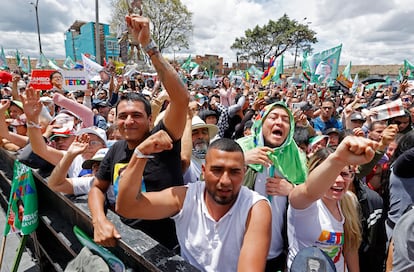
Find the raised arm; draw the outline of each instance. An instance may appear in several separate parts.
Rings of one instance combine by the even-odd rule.
[[[27,88],[25,96],[20,96],[23,104],[24,111],[26,115],[27,121],[27,125],[29,138],[32,146],[33,152],[50,163],[55,165],[59,163],[63,156],[64,152],[56,149],[47,145],[44,140],[39,122],[39,116],[42,109],[42,105],[40,101],[40,91],[32,88]]]
[[[186,111],[189,100],[189,98],[187,90],[176,71],[160,53],[157,48],[148,48],[151,44],[150,31],[149,27],[150,23],[149,19],[136,15],[126,16],[127,25],[132,29],[132,34],[136,40],[138,40],[143,48],[147,48],[147,52],[158,75],[161,81],[168,93],[170,98],[170,104],[164,118],[164,123],[171,136],[176,140],[181,138],[185,127],[187,110]]]
[[[183,204],[186,192],[186,187],[171,187],[159,192],[151,192],[141,193],[142,178],[147,159],[147,155],[167,150],[172,148],[172,140],[166,132],[161,130],[149,137],[136,148],[135,155],[133,155],[127,167],[122,173],[120,178],[118,195],[116,203],[116,212],[121,215],[127,218],[154,219],[160,219],[170,217],[179,212]],[[142,155],[136,155],[138,150]]]
[[[298,209],[304,209],[310,206],[312,203],[321,198],[334,182],[344,167],[350,165],[356,165],[365,164],[373,159],[378,143],[362,137],[354,136],[347,136],[340,144],[334,153],[330,154],[326,160],[325,160],[310,173],[305,183],[297,186],[292,190],[289,196],[289,201],[293,208]]]
[[[9,131],[8,128],[6,121],[5,114],[6,110],[9,108],[10,104],[10,100],[6,99],[2,99],[1,101],[0,108],[0,137],[7,139],[9,141],[17,146],[21,148],[25,146],[27,143],[29,138],[26,136],[15,133]]]
[[[82,127],[88,127],[93,126],[93,117],[94,115],[91,109],[82,104],[78,103],[75,101],[71,99],[67,98],[63,95],[59,93],[55,93],[53,97],[53,100],[55,104],[60,106],[75,113],[81,118],[82,122]]]
[[[53,190],[57,192],[61,192],[67,194],[74,194],[73,181],[69,178],[67,178],[67,174],[72,163],[76,156],[84,152],[88,146],[89,138],[88,134],[83,134],[76,137],[63,157],[56,166],[52,172],[48,180],[47,185]]]
[[[262,200],[258,202],[251,208],[246,225],[246,230],[240,254],[238,265],[238,271],[264,271],[265,269],[268,252],[270,246],[271,234],[271,208],[267,201]]]

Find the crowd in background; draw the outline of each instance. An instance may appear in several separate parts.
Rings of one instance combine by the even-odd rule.
[[[123,170],[129,173],[128,162],[135,147],[149,135],[165,129],[173,140],[172,149],[165,155],[180,160],[170,166],[167,158],[160,158],[165,164],[144,171],[146,191],[159,191],[173,186],[204,181],[203,168],[210,143],[223,138],[233,139],[241,146],[248,167],[242,184],[268,198],[272,211],[272,235],[266,269],[290,267],[295,256],[302,248],[313,244],[302,228],[311,228],[312,216],[323,212],[334,225],[326,240],[334,233],[341,233],[341,241],[334,243],[337,252],[332,252],[333,244],[320,245],[341,271],[384,271],[394,265],[394,271],[409,271],[411,257],[404,258],[403,246],[405,233],[397,230],[399,219],[414,200],[414,174],[410,169],[414,160],[414,134],[412,130],[414,113],[414,86],[405,80],[396,85],[384,84],[367,90],[362,84],[357,90],[340,89],[303,82],[297,85],[285,77],[279,84],[273,83],[263,87],[259,79],[254,78],[238,80],[225,76],[213,81],[215,85],[192,84],[193,81],[203,82],[177,67],[169,69],[170,76],[187,83],[181,85],[185,93],[170,91],[178,88],[169,76],[145,76],[139,72],[127,77],[116,73],[114,65],[109,61],[105,69],[110,78],[108,83],[97,82],[89,84],[87,90],[67,92],[62,87],[63,76],[58,70],[50,75],[52,90],[34,90],[29,86],[30,76],[18,70],[14,71],[12,81],[1,87],[0,124],[1,147],[16,154],[20,161],[35,169],[49,181],[49,187],[66,194],[89,194],[94,187],[114,193],[108,197],[109,207],[115,209],[117,195],[125,193],[118,180]],[[127,108],[129,104],[124,101],[144,102],[148,123],[137,123],[148,128],[132,139],[132,130],[136,128],[125,124],[132,119],[140,120],[145,113]],[[178,243],[167,230],[161,238],[156,227],[126,220],[125,223],[153,234],[155,238],[171,249]],[[350,159],[367,151],[351,150],[358,138],[375,142],[373,156],[359,165]],[[324,172],[315,166],[333,164],[331,154],[344,154],[350,158],[339,170],[340,174],[328,178],[329,168]],[[168,166],[171,181],[155,186],[149,181],[161,179],[160,172],[152,177],[150,171],[162,170]],[[109,158],[124,162],[124,168],[110,169]],[[321,178],[334,180],[329,184],[321,184],[313,172],[316,167]],[[385,106],[386,117],[379,118],[379,107],[396,102],[389,107]],[[110,242],[95,236],[95,240],[109,246]],[[109,182],[107,186],[96,182],[95,177]],[[118,238],[116,230],[112,229],[114,238]],[[51,172],[57,167],[62,173]],[[119,141],[127,142],[123,148]],[[161,226],[171,226],[164,222]],[[412,245],[407,250],[412,253]],[[163,68],[155,67],[158,72]]]

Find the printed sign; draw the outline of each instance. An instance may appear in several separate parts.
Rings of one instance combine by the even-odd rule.
[[[87,73],[83,71],[78,71],[72,70],[70,71],[62,71],[63,79],[63,89],[69,91],[86,90],[88,81],[87,78]]]

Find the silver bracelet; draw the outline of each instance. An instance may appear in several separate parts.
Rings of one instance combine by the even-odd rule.
[[[148,155],[142,154],[138,148],[135,148],[135,149],[134,153],[137,158],[154,158],[154,156],[152,155]]]
[[[27,128],[39,128],[39,129],[43,127],[39,124],[32,121],[28,121],[26,124]]]

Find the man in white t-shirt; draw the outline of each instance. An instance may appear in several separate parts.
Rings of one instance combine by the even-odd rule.
[[[181,254],[183,258],[202,271],[264,271],[267,256],[270,244],[271,228],[271,213],[270,206],[266,198],[242,185],[245,169],[243,152],[240,146],[232,140],[224,138],[215,141],[209,146],[202,169],[205,182],[190,183],[186,186],[171,187],[159,192],[141,193],[141,180],[147,159],[153,156],[147,154],[157,153],[163,150],[172,148],[172,140],[165,131],[159,131],[149,137],[137,147],[127,167],[122,173],[116,205],[116,212],[127,218],[158,219],[171,217],[175,222],[178,240],[181,248]]]

